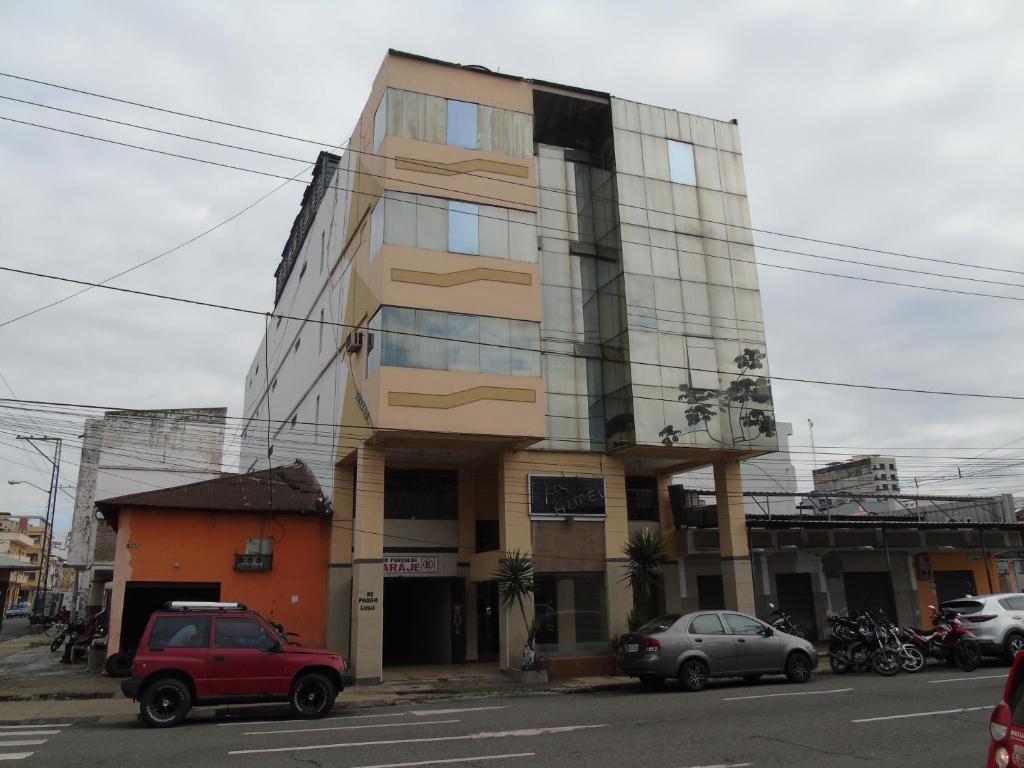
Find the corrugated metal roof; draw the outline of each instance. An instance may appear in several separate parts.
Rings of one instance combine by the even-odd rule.
[[[39,565],[20,560],[4,555],[0,555],[0,570],[39,570]]]
[[[117,512],[124,507],[235,512],[242,511],[329,516],[330,507],[315,476],[304,463],[298,461],[292,464],[241,474],[226,474],[218,478],[185,485],[116,497],[97,501],[95,506],[116,529]]]

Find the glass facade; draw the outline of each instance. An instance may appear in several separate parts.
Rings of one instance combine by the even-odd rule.
[[[540,326],[535,322],[396,307],[382,307],[370,322],[371,347],[367,360],[367,376],[371,375],[381,366],[526,376],[540,376]]]
[[[470,254],[530,263],[538,261],[536,214],[515,209],[480,205],[422,195],[388,191],[378,201],[371,215],[370,230],[370,258],[374,259],[384,244],[422,249]]]
[[[374,114],[374,152],[378,151],[385,136],[389,135],[506,155],[519,158],[527,158],[533,155],[533,124],[531,115],[510,110],[392,88],[388,88]]]

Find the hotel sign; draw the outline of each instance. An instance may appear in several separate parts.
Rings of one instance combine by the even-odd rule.
[[[393,556],[385,555],[383,559],[383,576],[433,576],[438,574],[438,556]]]
[[[537,517],[604,517],[606,513],[604,479],[588,477],[530,476],[530,515]]]

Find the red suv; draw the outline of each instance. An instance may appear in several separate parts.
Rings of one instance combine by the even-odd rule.
[[[142,719],[152,727],[169,727],[181,723],[193,706],[236,703],[289,702],[295,715],[305,718],[321,717],[330,712],[336,697],[352,679],[344,659],[339,653],[289,644],[275,628],[255,612],[238,603],[173,602],[151,615],[133,662],[131,677],[122,683],[123,694],[139,702]]]

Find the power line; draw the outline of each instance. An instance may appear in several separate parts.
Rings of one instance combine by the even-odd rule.
[[[137,107],[150,110],[252,132],[300,142],[321,147],[333,146],[331,142],[325,142],[269,131],[180,111],[165,108],[36,79],[9,73],[0,72],[0,76]],[[801,235],[796,235],[773,230],[749,226],[728,224],[724,222],[711,222],[764,234],[871,253],[974,269],[986,270],[1010,274],[1024,275],[1024,270],[1019,270],[919,256],[905,253]],[[502,180],[509,184],[533,187],[532,185],[512,180]],[[384,157],[375,153],[352,149],[351,151],[366,155]],[[26,102],[38,106],[49,108],[45,105]],[[474,171],[468,175],[480,175]],[[131,126],[151,130],[157,130],[136,126]],[[83,116],[93,117],[82,112]],[[660,212],[676,215],[672,212]]]
[[[216,167],[291,181],[298,181],[294,176],[290,178],[274,173],[157,149],[140,145],[95,136],[0,115],[0,120],[161,155],[191,161]],[[706,235],[699,235],[702,239],[730,244],[742,245],[782,253],[854,265],[948,279],[1023,288],[1022,284],[1000,282],[962,276],[944,274],[823,255],[764,245],[759,245]],[[1024,297],[1016,297],[897,282],[787,266],[761,261],[756,263],[766,267],[826,276],[955,294],[1023,301]],[[698,217],[682,216],[711,224],[738,229],[749,229],[753,228],[708,220]],[[452,193],[451,188],[419,182],[414,182],[421,187]],[[475,196],[497,202],[510,203],[516,202],[491,195],[479,194]],[[675,230],[647,225],[645,229],[670,233],[674,236],[678,234]],[[397,180],[391,177],[362,170],[357,173],[388,180]],[[380,195],[346,188],[340,188],[353,193],[375,197]],[[732,256],[725,257],[702,252],[698,255],[736,261]],[[542,230],[566,231],[559,229],[541,226]],[[623,243],[644,244],[623,239]],[[546,210],[547,206],[538,206],[538,210]],[[679,252],[698,253],[690,251],[675,249]],[[357,153],[364,153],[359,150],[349,149]]]
[[[356,330],[362,326],[263,312],[253,309],[166,295],[91,282],[4,266],[0,266],[0,271],[81,285],[86,285],[116,292],[246,314],[302,321]],[[799,383],[881,391],[1019,401],[1024,401],[1024,396],[923,389],[885,386],[795,377],[786,377],[773,374],[755,375],[766,379]],[[421,338],[448,341],[459,341],[453,338],[432,336],[405,331],[385,331],[385,333]],[[681,366],[662,366],[682,370],[739,375],[739,372]],[[488,344],[497,348],[520,349],[520,347],[509,344]],[[543,352],[537,350],[538,354],[558,355],[572,357],[577,357],[571,353]]]

